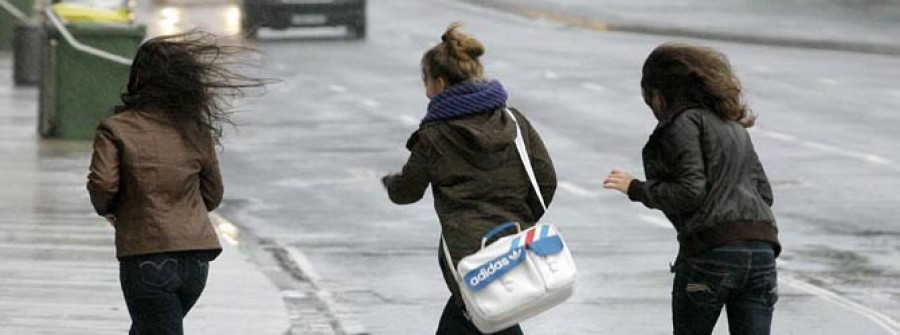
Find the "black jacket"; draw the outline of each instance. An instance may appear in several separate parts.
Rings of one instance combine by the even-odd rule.
[[[633,180],[628,191],[629,198],[650,208],[662,210],[677,230],[681,256],[692,256],[714,247],[736,240],[759,240],[770,241],[775,245],[776,253],[781,252],[777,237],[776,221],[772,210],[773,196],[771,187],[746,129],[737,122],[723,119],[713,112],[702,108],[691,108],[672,114],[658,124],[643,150],[643,160],[647,182]]]

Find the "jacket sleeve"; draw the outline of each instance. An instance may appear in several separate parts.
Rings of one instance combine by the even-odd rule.
[[[659,140],[665,165],[670,164],[674,165],[675,177],[669,180],[662,180],[650,179],[645,182],[635,180],[629,186],[628,195],[631,200],[643,203],[648,208],[659,209],[667,213],[690,213],[697,210],[702,206],[706,196],[706,186],[705,167],[700,139],[700,121],[688,115],[683,115],[675,119]]]
[[[217,156],[214,145],[210,144],[209,155],[204,164],[200,173],[200,188],[203,200],[207,211],[211,211],[217,208],[220,204],[223,198],[224,190],[221,173]]]
[[[765,203],[769,206],[773,206],[774,202],[774,197],[772,189],[764,169],[758,156],[754,149],[753,151],[753,157],[755,165],[753,169],[753,177],[756,182],[757,190]]]
[[[557,179],[554,165],[547,149],[540,136],[527,119],[521,118],[525,123],[527,130],[526,140],[527,138],[529,156],[535,176],[546,206],[549,207],[554,197],[557,186]],[[535,213],[543,213],[543,209],[535,195],[530,204]]]
[[[410,157],[400,173],[388,176],[383,181],[391,201],[397,204],[410,204],[416,202],[422,198],[426,189],[430,183],[429,166],[434,153],[429,141],[418,133],[416,133],[411,138],[407,145],[410,151]]]
[[[116,144],[117,140],[111,128],[104,122],[97,128],[93,145],[93,151],[88,178],[87,187],[92,204],[97,214],[102,216],[114,213],[114,208],[115,200],[119,190],[120,182],[120,153],[119,148]]]

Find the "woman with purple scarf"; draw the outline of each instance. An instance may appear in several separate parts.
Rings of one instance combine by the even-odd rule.
[[[458,31],[459,23],[453,23],[442,36],[442,42],[426,52],[421,62],[423,79],[430,103],[419,128],[411,136],[406,145],[411,154],[401,172],[385,176],[382,180],[391,200],[398,204],[411,204],[421,199],[427,187],[431,184],[437,215],[452,259],[445,259],[439,250],[439,264],[451,295],[438,325],[437,334],[483,334],[469,321],[457,285],[448,267],[455,267],[459,260],[479,250],[482,235],[504,222],[519,222],[523,229],[533,226],[545,212],[532,188],[515,148],[516,126],[520,128],[541,191],[549,207],[556,188],[556,177],[552,162],[541,138],[524,115],[506,105],[507,94],[499,81],[484,79],[483,68],[479,60],[485,49],[481,42]],[[494,334],[522,334],[521,328],[517,325]],[[506,112],[507,108],[516,116],[514,121]],[[516,232],[508,230],[495,238]]]

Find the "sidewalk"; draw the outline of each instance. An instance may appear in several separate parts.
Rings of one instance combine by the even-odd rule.
[[[485,6],[551,22],[602,30],[720,40],[756,44],[850,51],[879,54],[900,55],[900,11],[900,0],[869,1],[861,0],[798,0],[772,1],[739,0],[729,1],[703,0],[683,0],[677,1],[661,0],[633,1],[611,0],[461,0],[469,3]]]
[[[13,87],[11,81],[12,61],[9,54],[0,54],[0,122],[0,249],[0,334],[126,334],[130,323],[118,280],[118,265],[114,253],[114,231],[105,221],[94,214],[84,187],[90,156],[90,142],[40,140],[36,133],[38,90]],[[223,239],[224,252],[212,265],[206,291],[185,321],[185,331],[189,334],[283,334],[290,330],[289,319],[281,293],[236,246]]]

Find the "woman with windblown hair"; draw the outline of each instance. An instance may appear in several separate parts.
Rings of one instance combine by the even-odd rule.
[[[494,227],[509,221],[519,222],[523,229],[533,226],[545,212],[530,184],[515,147],[517,124],[505,113],[507,93],[499,81],[485,79],[479,57],[486,51],[479,41],[458,31],[459,24],[453,24],[442,36],[442,42],[426,52],[422,60],[422,76],[430,104],[418,130],[413,133],[406,145],[412,154],[401,172],[383,177],[383,182],[392,201],[398,204],[410,204],[421,199],[427,187],[431,185],[437,214],[452,259],[445,259],[439,251],[439,265],[452,296],[446,305],[438,326],[437,334],[457,335],[482,334],[466,316],[465,307],[449,267],[455,267],[460,259],[479,250],[482,236]],[[539,135],[524,116],[511,108],[521,129],[540,189],[549,205],[556,187],[554,167]],[[495,334],[522,334],[520,327],[516,325]],[[515,232],[507,230],[503,236]]]
[[[642,152],[646,181],[637,180],[625,171],[614,169],[605,181],[604,187],[621,191],[634,201],[664,212],[677,231],[680,251],[672,270],[675,274],[672,298],[674,335],[711,334],[723,306],[727,309],[730,334],[769,335],[777,292],[776,258],[781,250],[775,218],[771,209],[773,202],[772,189],[746,129],[752,126],[755,116],[741,101],[741,87],[726,57],[713,49],[671,43],[658,46],[644,62],[641,84],[644,100],[659,121]]]
[[[87,186],[93,206],[98,214],[105,217],[115,229],[117,256],[120,262],[120,282],[132,322],[130,334],[183,334],[182,320],[200,296],[206,284],[209,263],[222,251],[207,214],[218,206],[223,197],[223,186],[215,149],[225,123],[229,123],[229,99],[242,96],[242,89],[261,86],[265,81],[240,75],[228,68],[243,48],[219,45],[214,35],[194,32],[186,34],[154,38],[141,45],[132,64],[127,90],[121,97],[123,104],[97,128]]]

